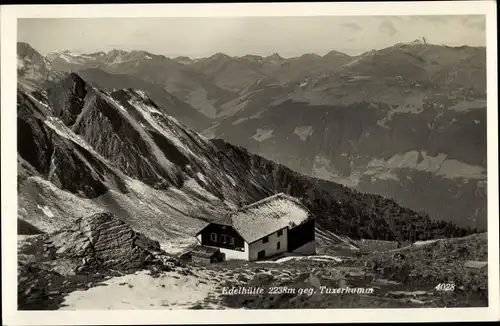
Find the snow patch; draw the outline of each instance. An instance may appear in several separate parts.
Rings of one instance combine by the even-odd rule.
[[[127,110],[118,102],[112,97],[110,96],[106,96],[106,98],[114,104],[117,108],[123,112],[127,113]]]
[[[189,190],[195,193],[199,196],[206,199],[208,201],[214,202],[215,203],[220,202],[220,199],[209,192],[200,185],[196,180],[192,178],[188,178],[184,183],[183,189]]]
[[[473,100],[461,101],[451,107],[451,111],[452,110],[460,112],[464,112],[472,110],[477,110],[486,109],[487,103],[486,99],[475,99]]]
[[[24,61],[18,54],[17,59],[17,69],[20,70],[24,68],[25,66]]]
[[[201,283],[197,276],[187,276],[174,271],[164,273],[159,277],[153,277],[144,271],[132,274],[116,277],[104,281],[105,286],[94,287],[84,291],[80,290],[72,292],[64,298],[62,310],[109,309],[120,309],[124,310],[137,309],[141,310],[154,309],[168,310],[177,309],[188,309],[198,303],[203,304],[206,297],[217,292],[216,287],[219,283],[212,279],[205,277],[209,281]],[[209,307],[213,309],[223,308],[220,304],[213,304]]]
[[[147,105],[141,102],[132,100],[134,101],[129,101],[129,103],[133,106],[138,107],[143,110],[147,111],[148,113],[161,114],[163,113],[159,111],[153,107],[149,105]],[[145,93],[141,92],[143,93],[138,95],[140,95],[142,99],[146,99],[146,97]]]
[[[439,239],[431,239],[433,240],[419,241],[415,242],[411,245],[414,246],[423,246],[432,244],[437,242],[441,240]]]
[[[27,92],[23,94],[27,95],[32,101],[33,101],[38,104],[43,106],[44,107],[49,110],[51,110],[49,106],[46,104],[37,99],[29,93]]]
[[[448,159],[446,154],[440,153],[433,157],[428,155],[426,151],[417,151],[415,150],[400,154],[396,154],[386,161],[382,159],[372,159],[367,166],[374,169],[364,172],[368,175],[380,174],[387,171],[386,170],[407,168],[414,169],[419,171],[435,173],[438,175],[451,179],[464,177],[474,179],[484,179],[486,171],[483,167],[470,165],[454,159]]]
[[[159,132],[173,143],[179,151],[181,151],[186,157],[195,158],[200,158],[195,154],[172,132],[171,128],[166,128],[160,125],[151,115],[152,112],[156,113],[163,116],[174,124],[179,128],[179,124],[178,121],[170,117],[165,116],[160,112],[149,106],[137,101],[130,101],[129,103],[133,106],[137,108],[147,122]]]
[[[72,64],[76,64],[80,65],[84,63],[87,58],[83,56],[81,56],[75,53],[73,53],[69,51],[65,51],[63,52],[59,52],[57,56],[68,63]]]
[[[310,78],[308,78],[302,82],[299,86],[299,88],[301,88],[307,86],[309,82]]]
[[[233,185],[231,186],[236,186],[236,183],[234,179],[228,174],[224,175],[226,176],[227,180],[229,180],[229,182]]]
[[[304,141],[308,139],[307,138],[311,136],[313,132],[313,127],[311,126],[297,126],[294,130],[294,134],[298,135],[300,139]]]
[[[48,116],[44,123],[48,126],[55,131],[57,134],[74,142],[86,149],[96,156],[103,158],[96,152],[95,152],[93,148],[77,135],[70,130],[62,121],[57,118]]]
[[[114,60],[110,63],[112,64],[116,64],[124,62],[122,57],[121,53],[118,53]]]
[[[136,90],[136,93],[144,100],[148,100],[148,96],[147,95],[144,91],[140,90]]]
[[[300,261],[307,260],[311,261],[330,262],[337,262],[339,263],[343,261],[341,258],[333,256],[325,255],[314,255],[310,256],[290,256],[281,258],[274,261],[257,261],[257,263],[284,263],[290,261]]]
[[[37,205],[38,208],[42,210],[42,211],[47,217],[51,218],[55,216],[51,210],[46,206],[43,206]]]
[[[67,223],[79,217],[91,215],[95,213],[104,211],[105,210],[92,200],[79,197],[76,195],[62,190],[49,181],[33,175],[19,185],[21,189],[18,196],[19,218],[25,220],[41,230],[47,232],[51,232],[55,231]],[[35,200],[29,196],[25,196],[25,188],[38,193],[38,199]]]
[[[273,129],[268,128],[262,129],[264,128],[259,128],[255,131],[257,132],[252,136],[250,137],[252,138],[259,142],[261,142],[270,138],[273,137]]]
[[[239,118],[232,122],[232,125],[236,125],[241,123],[247,120],[247,118],[241,117],[243,118]]]
[[[204,175],[199,172],[196,174],[199,179],[204,183],[207,183],[207,181]]]

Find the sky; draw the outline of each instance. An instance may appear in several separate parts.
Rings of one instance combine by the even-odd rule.
[[[209,56],[219,52],[234,56],[242,56],[246,54],[265,55],[277,53],[284,57],[299,56],[306,53],[314,53],[322,55],[334,50],[354,55],[375,49],[383,48],[401,42],[408,42],[425,37],[428,43],[456,46],[464,45],[479,46],[486,46],[485,16],[477,15],[443,16],[430,15],[426,16],[330,16],[296,17],[209,17],[193,18],[189,17],[147,18],[66,18],[18,19],[18,41],[27,42],[43,55],[53,51],[69,50],[78,53],[88,53],[115,49],[132,50],[143,50],[156,54],[162,54],[168,57],[187,56],[193,58]]]

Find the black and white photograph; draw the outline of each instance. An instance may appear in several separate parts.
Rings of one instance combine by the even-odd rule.
[[[277,311],[278,315],[331,311],[324,318],[333,322],[336,308],[351,316],[365,312],[409,310],[413,316],[425,315],[428,308],[456,308],[456,317],[467,308],[480,308],[477,318],[498,317],[498,175],[496,67],[496,42],[490,50],[488,29],[497,26],[493,1],[470,1],[468,11],[460,9],[425,13],[426,2],[412,3],[421,11],[367,11],[368,3],[353,4],[352,10],[325,3],[324,14],[315,3],[315,14],[300,10],[280,12],[280,4],[240,5],[203,4],[191,14],[187,5],[128,6],[111,4],[99,11],[99,6],[40,6],[41,14],[16,6],[2,9],[2,155],[2,197],[11,196],[2,205],[2,240],[8,231],[11,241],[2,243],[2,251],[12,251],[13,263],[3,264],[16,280],[9,299],[17,312],[141,311],[162,313],[168,323],[168,313],[177,309],[193,315],[202,311]],[[188,14],[164,14],[174,8],[183,7]]]

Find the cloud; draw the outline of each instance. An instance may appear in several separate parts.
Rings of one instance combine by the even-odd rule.
[[[400,21],[400,22],[404,20],[402,17],[398,16],[390,16],[391,19],[395,20]]]
[[[448,16],[430,15],[428,16],[422,16],[423,20],[430,22],[437,23],[446,23],[450,21],[450,17]]]
[[[141,38],[145,37],[149,37],[150,35],[151,34],[145,31],[139,31],[135,33],[134,32],[134,36]]]
[[[485,31],[485,21],[481,21],[483,22],[478,22],[472,23],[467,26],[474,28],[475,28],[481,31]]]
[[[350,23],[345,23],[341,25],[346,28],[351,30],[352,31],[359,31],[363,29],[359,25],[355,23],[349,22]]]
[[[387,20],[384,20],[379,26],[379,31],[383,33],[387,34],[390,36],[392,36],[398,32],[397,30],[391,22]]]
[[[468,16],[470,17],[465,17],[463,20],[464,25],[467,27],[476,29],[480,31],[485,31],[485,16]]]
[[[18,40],[28,42],[43,54],[53,51],[78,48],[87,53],[118,48],[147,51],[152,53],[170,56],[184,55],[194,57],[208,56],[218,52],[241,56],[247,54],[267,55],[276,52],[288,57],[309,53],[325,54],[333,49],[354,54],[389,46],[399,42],[408,42],[424,36],[433,44],[485,46],[486,40],[484,27],[485,15],[450,15],[444,16],[416,15],[410,16],[402,15],[398,16],[338,16],[333,19],[331,16],[302,17],[232,17],[210,18],[203,17],[161,18],[97,18],[18,19]]]
[[[420,15],[418,16],[408,16],[406,17],[410,20],[423,22],[434,23],[446,23],[450,21],[454,18],[453,16],[445,15]]]

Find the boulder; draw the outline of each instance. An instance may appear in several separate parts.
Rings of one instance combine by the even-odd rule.
[[[158,242],[150,239],[141,234],[134,231],[126,222],[109,212],[99,213],[76,220],[73,224],[51,235],[45,245],[54,247],[58,260],[72,261],[76,273],[89,272],[103,268],[114,269],[120,271],[138,270],[156,262],[163,264],[167,262],[174,266],[178,264],[171,258],[161,258],[163,253]]]

